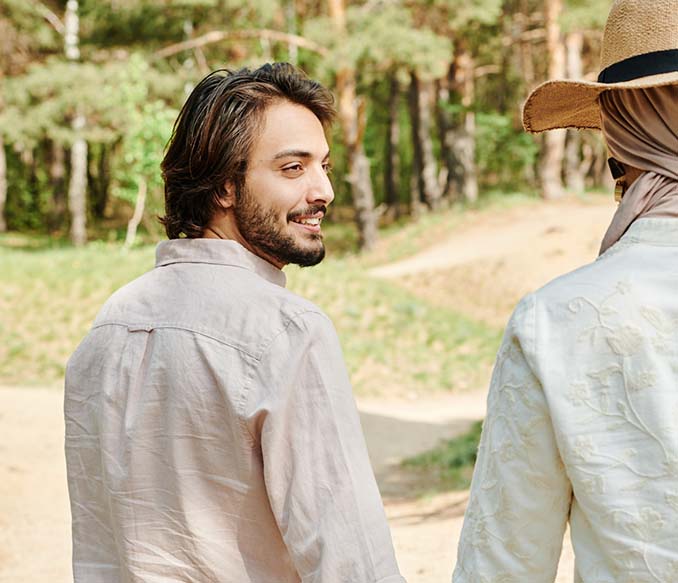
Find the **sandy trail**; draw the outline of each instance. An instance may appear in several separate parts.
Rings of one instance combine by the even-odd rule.
[[[0,516],[0,583],[67,583],[71,581],[70,554],[70,523],[63,451],[62,391],[58,389],[16,388],[2,387],[0,391]],[[431,583],[449,580],[456,555],[456,549],[468,492],[456,492],[423,499],[407,497],[407,481],[400,481],[404,474],[398,465],[400,459],[429,449],[444,439],[466,430],[473,421],[484,417],[485,395],[481,392],[413,401],[389,401],[370,399],[358,401],[371,459],[382,490],[402,573],[411,582]],[[565,557],[570,562],[571,551],[566,550]]]

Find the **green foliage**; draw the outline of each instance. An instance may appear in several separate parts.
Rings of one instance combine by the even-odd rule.
[[[500,17],[503,3],[503,0],[468,0],[456,3],[454,10],[451,10],[450,29],[460,32],[465,29],[474,28],[480,25],[490,25],[495,24]]]
[[[118,63],[102,66],[86,63],[68,63],[61,60],[51,60],[45,64],[32,67],[26,75],[9,79],[6,86],[6,108],[0,115],[0,125],[7,141],[11,143],[20,143],[28,147],[35,147],[42,139],[49,139],[61,144],[71,144],[76,136],[70,124],[78,111],[85,116],[87,122],[83,132],[87,141],[112,142],[118,134],[118,129],[125,124],[124,112],[118,107],[117,81],[124,70]]]
[[[8,79],[5,86],[5,109],[0,114],[0,129],[8,143],[19,143],[26,147],[34,147],[42,140],[47,139],[69,146],[77,136],[72,127],[72,121],[77,112],[84,116],[87,122],[81,133],[88,142],[112,143],[130,128],[129,110],[125,100],[121,100],[120,89],[130,80],[130,67],[139,66],[138,61],[114,61],[101,65],[90,63],[71,63],[58,59],[51,59],[46,63],[33,66],[25,75]],[[144,72],[146,87],[151,87],[159,75],[147,66]],[[161,87],[166,93],[170,91],[165,83]]]
[[[587,29],[599,30],[602,31],[612,4],[611,0],[567,0],[565,9],[561,18],[561,24],[564,31]]]
[[[397,4],[379,5],[373,6],[369,5],[353,6],[348,9],[347,24],[350,33],[347,38],[338,38],[329,19],[324,17],[308,21],[304,28],[305,36],[331,49],[332,54],[324,65],[332,68],[344,63],[349,63],[360,71],[362,78],[369,82],[389,70],[398,69],[416,69],[421,76],[438,77],[445,75],[453,47],[449,38],[435,34],[432,30],[415,26],[410,10]]]
[[[456,438],[449,440],[432,450],[408,459],[403,462],[403,466],[419,470],[433,477],[432,482],[437,484],[438,488],[450,490],[461,490],[466,489],[470,486],[473,470],[477,457],[477,452],[482,429],[482,422],[475,423],[468,432]]]
[[[34,166],[25,165],[14,151],[10,150],[7,153],[7,168],[8,190],[5,211],[5,218],[10,229],[27,231],[43,230],[46,226],[46,220],[50,210],[50,192],[48,180],[46,173],[46,165],[39,160]],[[41,156],[42,151],[36,151],[37,156]]]
[[[140,55],[130,59],[126,75],[119,87],[120,105],[126,112],[128,131],[124,134],[120,145],[121,153],[115,166],[114,176],[118,184],[114,190],[116,196],[133,204],[136,200],[142,179],[146,184],[149,192],[149,207],[158,212],[162,206],[159,197],[153,195],[161,190],[163,185],[160,169],[164,148],[171,135],[173,123],[179,113],[175,110],[167,107],[163,102],[158,100],[148,101],[150,90],[147,80],[149,67]]]
[[[477,112],[476,117],[477,130],[476,153],[479,174],[484,188],[511,189],[518,188],[525,183],[525,173],[535,162],[539,149],[535,139],[520,128],[515,127],[512,117],[495,112]]]
[[[35,0],[3,0],[0,6],[0,17],[19,39],[30,39],[30,50],[35,51],[55,51],[61,47],[63,40],[54,28],[47,23],[41,10],[41,3]],[[7,34],[6,30],[2,32]]]
[[[155,45],[166,44],[183,40],[185,36],[184,27],[186,21],[192,19],[195,9],[202,7],[213,9],[217,0],[172,0],[168,1],[146,0],[106,0],[81,0],[80,11],[83,43],[99,46],[146,46],[149,41]]]

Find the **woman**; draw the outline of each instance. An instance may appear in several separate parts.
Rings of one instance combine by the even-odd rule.
[[[510,320],[497,360],[488,399],[488,407],[453,579],[457,582],[554,582],[564,531],[569,520],[575,556],[575,583],[678,582],[678,0],[616,0],[610,12],[603,41],[602,72],[597,83],[558,81],[543,84],[529,97],[524,110],[524,127],[533,132],[566,127],[602,129],[610,151],[620,205],[604,238],[598,261],[557,279],[522,300]]]

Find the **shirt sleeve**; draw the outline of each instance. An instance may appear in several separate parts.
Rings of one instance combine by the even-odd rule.
[[[321,313],[308,312],[295,319],[278,335],[265,352],[258,367],[256,385],[265,388],[256,405],[254,432],[261,445],[265,482],[272,510],[289,553],[303,583],[335,582],[340,583],[401,583],[405,580],[400,576],[382,503],[371,467],[339,342],[331,322]]]
[[[516,582],[551,583],[555,580],[571,499],[571,487],[559,454],[545,393],[529,362],[534,362],[535,338],[535,296],[527,296],[517,307],[507,327],[495,366],[488,397],[488,409],[483,429],[458,551],[457,563],[452,583]]]

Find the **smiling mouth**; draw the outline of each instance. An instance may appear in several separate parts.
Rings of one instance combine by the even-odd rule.
[[[300,217],[292,219],[292,222],[303,225],[308,226],[320,227],[323,216],[316,217]]]
[[[323,207],[311,207],[301,212],[296,213],[290,216],[288,220],[304,228],[304,229],[313,233],[320,233],[321,228],[321,224],[325,215],[326,209]]]

